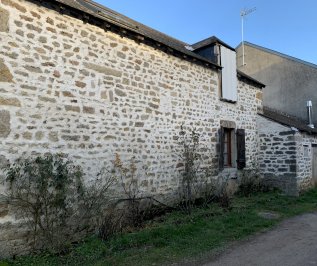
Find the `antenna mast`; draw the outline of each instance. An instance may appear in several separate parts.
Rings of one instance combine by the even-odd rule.
[[[242,66],[246,65],[245,64],[245,57],[244,40],[244,17],[245,17],[251,13],[255,12],[256,11],[256,7],[255,7],[251,9],[248,9],[244,8],[240,13],[242,25],[242,59],[243,63],[242,61]]]

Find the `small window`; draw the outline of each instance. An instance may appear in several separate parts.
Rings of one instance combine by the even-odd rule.
[[[304,157],[307,158],[309,157],[309,145],[303,145],[304,151]]]
[[[230,167],[234,166],[232,164],[233,159],[232,156],[232,135],[233,129],[224,128],[224,137],[223,144],[224,148],[223,153],[224,167]]]
[[[219,167],[221,171],[224,168],[231,168],[235,167],[239,169],[245,168],[246,164],[245,140],[245,129],[239,129],[235,130],[231,128],[226,128],[222,127],[219,131],[219,144],[218,142],[219,148]]]

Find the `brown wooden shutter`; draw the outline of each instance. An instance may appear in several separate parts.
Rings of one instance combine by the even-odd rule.
[[[245,130],[243,129],[237,129],[236,133],[237,149],[237,168],[240,169],[240,170],[245,168],[246,166],[246,158],[245,141]]]
[[[219,170],[223,170],[224,166],[224,128],[221,127],[218,131],[218,148],[219,164]]]

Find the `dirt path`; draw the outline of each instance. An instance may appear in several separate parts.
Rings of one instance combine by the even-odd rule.
[[[295,266],[317,265],[317,213],[313,213],[292,218],[281,223],[279,226],[272,230],[254,237],[244,243],[242,243],[225,252],[204,266],[234,266],[285,266]]]

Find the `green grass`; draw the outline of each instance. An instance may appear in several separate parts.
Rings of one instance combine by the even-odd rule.
[[[201,259],[215,251],[227,246],[234,241],[243,239],[250,235],[270,228],[286,218],[300,214],[317,210],[317,189],[313,189],[298,198],[284,196],[277,192],[260,193],[247,198],[239,197],[235,198],[230,211],[224,211],[215,203],[204,209],[197,208],[190,217],[179,212],[171,213],[148,223],[145,228],[137,232],[121,234],[104,243],[95,237],[88,239],[83,243],[75,247],[66,256],[56,256],[45,254],[34,256],[22,257],[11,261],[7,261],[8,265],[154,265],[171,264],[176,262],[187,261],[191,258]],[[279,214],[280,218],[272,221],[258,216],[258,211],[272,211]],[[6,262],[0,262],[0,265],[7,265]]]

